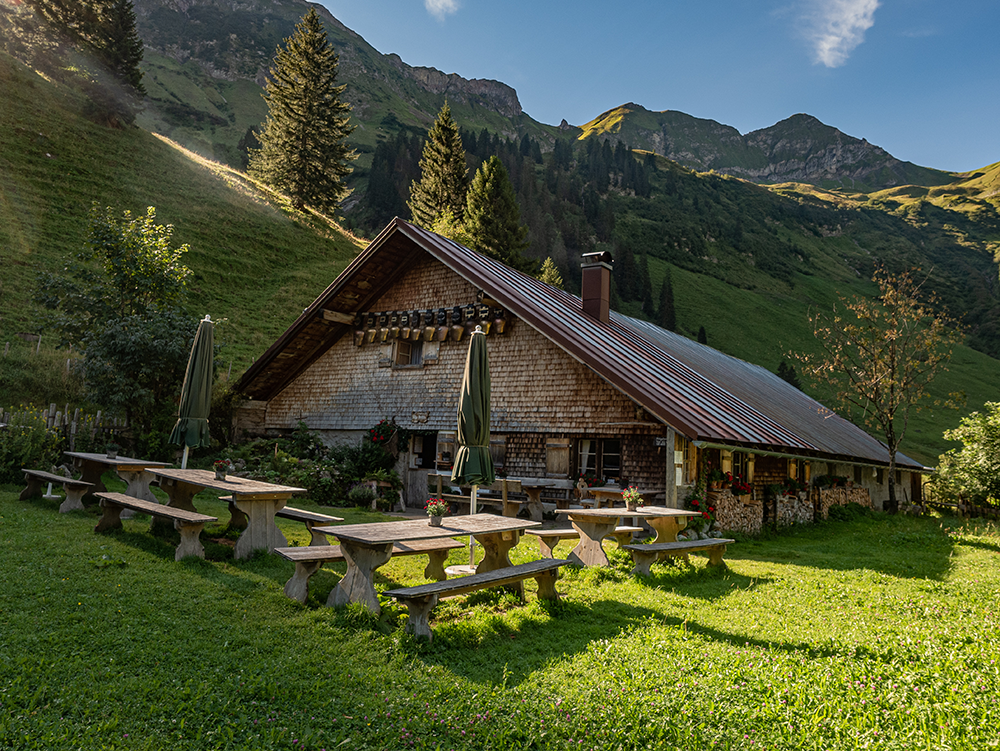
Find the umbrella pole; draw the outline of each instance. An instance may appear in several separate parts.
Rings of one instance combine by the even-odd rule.
[[[187,462],[189,451],[189,446],[185,445],[183,449],[182,459],[181,464],[181,469],[186,469]]]
[[[473,485],[471,489],[470,500],[470,508],[471,514],[477,514],[477,494],[478,486]],[[469,566],[475,566],[474,554],[475,544],[475,540],[474,536],[470,535],[469,546]]]

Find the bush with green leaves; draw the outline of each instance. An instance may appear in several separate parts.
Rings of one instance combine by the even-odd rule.
[[[17,413],[13,414],[8,425],[0,428],[0,483],[17,483],[23,480],[22,468],[42,469],[47,470],[59,460],[62,447],[59,432],[48,428],[43,410],[21,405]]]
[[[949,440],[962,442],[962,446],[951,450],[940,456],[938,472],[933,481],[935,490],[940,499],[982,506],[1000,507],[1000,402],[986,402],[983,412],[974,412],[962,419],[958,428],[944,432],[944,437]]]
[[[95,203],[91,210],[87,246],[57,274],[44,273],[39,276],[37,299],[48,311],[46,324],[58,334],[61,343],[77,346],[84,355],[82,370],[88,398],[108,411],[124,416],[133,430],[129,450],[154,459],[165,454],[171,418],[175,416],[174,398],[179,393],[197,320],[183,313],[181,305],[192,271],[180,262],[189,246],[171,247],[172,226],[156,224],[155,208],[149,206],[144,215],[134,216],[127,209],[120,216],[111,208],[102,209]]]
[[[370,508],[377,497],[377,493],[370,485],[363,483],[359,483],[352,486],[347,492],[347,501],[349,505],[366,508]]]

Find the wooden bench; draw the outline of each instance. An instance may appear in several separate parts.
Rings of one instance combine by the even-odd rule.
[[[307,601],[309,580],[325,563],[345,559],[339,545],[311,545],[307,547],[290,547],[276,548],[274,552],[296,564],[294,575],[285,583],[284,592],[288,597],[301,603]],[[451,538],[440,538],[394,543],[392,556],[416,555],[426,553],[429,558],[424,573],[425,578],[441,581],[447,578],[444,566],[449,550],[465,547],[464,544]]]
[[[521,482],[498,477],[492,485],[478,488],[477,493],[477,505],[489,505],[499,507],[503,516],[513,518],[517,516],[522,505],[528,504],[527,500],[516,500],[509,497],[509,493],[522,493]],[[441,493],[441,498],[447,502],[462,505],[471,505],[471,497],[458,494],[447,494]],[[499,492],[499,496],[493,495]]]
[[[318,526],[322,526],[344,521],[342,518],[287,506],[275,512],[275,516],[292,520],[303,522],[311,536],[310,546],[326,546],[330,543],[325,534],[314,529]],[[232,513],[234,507],[232,496],[221,496],[219,500],[228,502]]]
[[[82,498],[94,484],[39,470],[23,469],[26,486],[19,496],[20,500],[27,500],[40,494],[43,484],[62,485],[66,496],[59,508],[60,513],[65,513],[72,510],[84,510]]]
[[[527,534],[539,537],[540,552],[543,558],[553,558],[553,550],[560,540],[567,539],[579,539],[579,534],[575,528],[560,528],[556,529],[527,529],[523,531]],[[614,532],[609,535],[615,537],[620,549],[624,547],[633,539],[635,533],[644,531],[641,527],[624,525],[616,527]]]
[[[199,537],[206,523],[216,521],[217,518],[136,498],[119,493],[103,492],[94,494],[99,498],[103,513],[94,531],[100,533],[122,528],[120,516],[124,509],[129,509],[152,516],[173,520],[175,529],[180,533],[180,541],[175,553],[175,560],[179,561],[186,556],[195,556],[204,559],[204,548]]]
[[[667,557],[681,556],[686,558],[687,554],[695,552],[708,552],[710,566],[724,566],[723,555],[728,545],[736,541],[732,539],[719,539],[697,540],[631,545],[625,545],[623,549],[630,550],[634,565],[633,573],[645,576],[651,575],[650,566],[654,563]]]
[[[432,634],[429,622],[430,613],[440,598],[451,597],[482,589],[498,587],[521,582],[528,578],[535,578],[538,583],[538,597],[542,599],[557,600],[558,596],[555,587],[559,568],[569,562],[561,559],[544,559],[499,569],[484,573],[455,578],[435,583],[388,591],[385,595],[393,598],[408,608],[407,632],[432,640]],[[523,600],[523,588],[521,594]]]

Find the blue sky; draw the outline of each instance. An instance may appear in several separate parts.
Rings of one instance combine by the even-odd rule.
[[[497,79],[515,88],[524,111],[542,123],[579,125],[620,104],[633,101],[651,110],[676,110],[729,125],[743,133],[769,126],[796,113],[805,112],[848,134],[879,145],[900,159],[948,171],[969,171],[1000,161],[1000,0],[620,0],[614,3],[580,0],[320,0],[333,15],[383,53],[397,53],[407,64],[433,67],[468,78]]]

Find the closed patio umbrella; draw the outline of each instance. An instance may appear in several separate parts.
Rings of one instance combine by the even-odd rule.
[[[489,450],[491,385],[485,333],[478,326],[471,339],[459,396],[458,409],[457,449],[452,474],[452,482],[459,485],[471,485],[471,514],[477,513],[477,491],[479,485],[491,485],[495,480],[494,466]],[[474,538],[470,537],[470,565],[474,565]]]
[[[213,374],[214,325],[207,314],[200,323],[194,339],[182,387],[177,421],[174,426],[169,438],[169,443],[183,446],[183,452],[181,468],[185,468],[190,447],[210,447],[209,417],[211,402]]]

